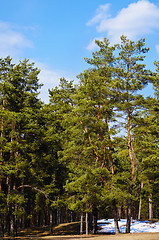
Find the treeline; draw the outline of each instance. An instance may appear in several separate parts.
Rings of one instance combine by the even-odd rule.
[[[130,232],[131,218],[138,219],[159,218],[159,86],[159,62],[155,62],[156,71],[152,72],[146,66],[144,61],[149,49],[145,47],[144,38],[134,43],[122,35],[121,43],[112,46],[106,38],[102,41],[96,41],[99,50],[93,53],[91,58],[84,59],[90,67],[78,76],[79,83],[75,85],[64,78],[60,80],[59,86],[49,91],[50,97],[50,104],[44,104],[39,100],[38,96],[41,85],[38,78],[39,70],[27,60],[21,61],[17,64],[13,64],[10,57],[0,59],[0,185],[0,235],[16,236],[18,230],[29,227],[49,225],[52,233],[54,225],[62,222],[77,221],[81,220],[80,232],[83,233],[83,217],[85,217],[86,225],[85,229],[87,234],[91,230],[94,234],[97,230],[97,218],[114,218],[116,233],[119,233],[118,219],[127,217],[126,233]],[[142,91],[148,84],[153,86],[154,96],[144,97]]]

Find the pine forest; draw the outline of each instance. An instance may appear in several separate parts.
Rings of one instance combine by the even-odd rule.
[[[16,236],[19,229],[28,228],[32,226],[50,226],[50,233],[53,233],[53,226],[64,222],[81,221],[79,232],[83,233],[83,222],[84,220],[86,233],[97,233],[97,220],[101,218],[113,218],[115,223],[115,233],[119,233],[118,219],[127,218],[126,233],[130,233],[131,219],[159,219],[159,87],[159,62],[154,60],[154,71],[150,70],[144,61],[148,56],[149,49],[145,45],[145,39],[141,39],[135,42],[122,35],[120,44],[111,45],[106,37],[103,41],[96,40],[97,51],[93,52],[91,58],[85,58],[88,68],[77,76],[78,84],[61,77],[59,86],[49,90],[49,104],[44,104],[39,97],[39,92],[43,85],[39,83],[39,77],[40,70],[36,68],[35,64],[26,59],[16,64],[12,63],[11,57],[1,58],[0,63],[0,236]],[[153,88],[153,96],[144,97],[143,90],[148,86]]]

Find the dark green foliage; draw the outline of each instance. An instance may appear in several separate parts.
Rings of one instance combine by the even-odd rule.
[[[94,234],[96,230],[97,217],[108,218],[114,217],[116,232],[118,234],[118,218],[128,218],[127,233],[130,229],[130,218],[153,218],[158,218],[159,180],[159,74],[159,63],[155,61],[156,72],[149,71],[144,63],[145,55],[149,49],[145,47],[145,40],[141,39],[135,43],[122,36],[120,44],[112,46],[106,38],[102,41],[96,41],[99,50],[93,53],[91,58],[84,58],[90,67],[78,76],[80,82],[75,86],[64,78],[60,79],[60,85],[49,91],[50,97],[50,103],[45,105],[38,99],[38,92],[42,85],[39,84],[38,75],[40,71],[26,59],[17,64],[12,64],[11,58],[0,59],[0,201],[0,237],[6,234],[14,236],[18,228],[33,226],[50,225],[51,234],[53,225],[62,222],[78,220],[82,211],[89,215],[90,226],[92,230],[91,222],[94,218]],[[152,84],[155,96],[146,98],[142,94],[142,90],[148,84]]]

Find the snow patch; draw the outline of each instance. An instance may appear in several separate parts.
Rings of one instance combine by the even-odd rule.
[[[141,221],[133,220],[132,218],[131,225],[131,230],[130,228],[131,233],[144,232],[159,232],[159,221],[157,222],[145,221]],[[102,220],[98,220],[98,227],[101,229],[97,231],[100,233],[115,233],[114,220],[112,219],[100,219]],[[123,233],[126,231],[126,219],[120,219],[119,224],[120,232]]]

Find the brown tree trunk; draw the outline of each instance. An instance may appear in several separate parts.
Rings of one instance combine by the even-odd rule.
[[[128,147],[129,157],[131,165],[131,177],[132,181],[134,180],[135,172],[134,160],[132,151],[131,140],[130,125],[130,113],[128,109],[127,111],[127,128],[128,142]]]
[[[108,123],[107,114],[106,110],[105,109],[106,114],[105,112],[105,121],[107,129],[108,138],[109,146],[109,158],[111,165],[111,171],[113,177],[114,174],[114,167],[112,155],[112,144],[110,136]],[[118,213],[116,200],[114,198],[113,202],[113,206],[114,218],[115,230],[115,234],[116,234],[120,233],[118,221]]]
[[[130,124],[130,112],[128,108],[127,110],[127,127],[128,143],[128,148],[129,156],[131,167],[131,184],[129,189],[129,193],[130,195],[132,194],[133,184],[135,176],[135,170],[133,154],[132,150],[131,141]],[[126,233],[130,233],[131,217],[131,199],[128,199],[127,206],[127,218],[126,229]]]

